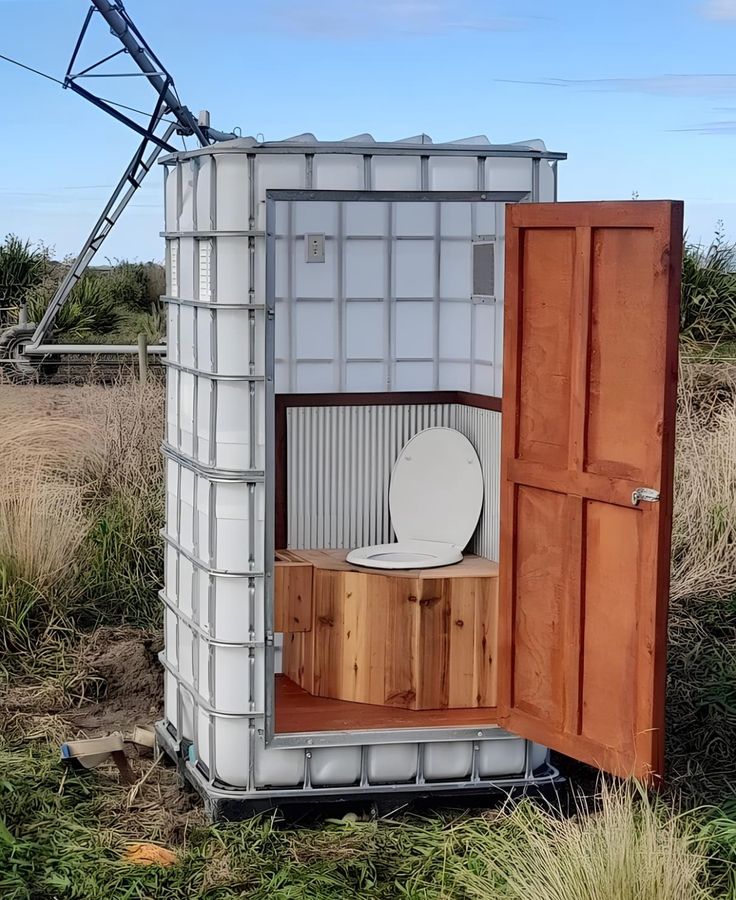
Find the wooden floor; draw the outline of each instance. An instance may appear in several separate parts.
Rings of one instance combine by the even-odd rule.
[[[417,711],[316,697],[306,692],[284,675],[276,675],[275,708],[275,732],[280,733],[298,733],[320,731],[364,730],[414,727],[442,727],[484,726],[496,724],[496,708],[445,709]]]

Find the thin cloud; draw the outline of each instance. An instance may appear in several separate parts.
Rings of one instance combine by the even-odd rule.
[[[280,0],[270,5],[268,17],[273,25],[301,36],[332,39],[369,39],[414,36],[429,36],[457,31],[487,32],[517,30],[530,21],[517,15],[488,15],[488,3],[483,0],[390,0],[325,0],[317,6],[303,0]]]
[[[502,82],[541,85],[552,87],[577,89],[583,91],[644,93],[658,96],[687,97],[729,96],[736,94],[736,74],[727,73],[713,74],[667,74],[649,77],[620,78],[578,79],[551,78],[536,80],[495,79]]]
[[[674,130],[678,132],[693,133],[701,135],[731,135],[736,134],[736,120],[724,120],[705,123],[692,127],[676,129]]]
[[[702,14],[707,18],[719,21],[736,21],[736,0],[706,0],[701,9]]]

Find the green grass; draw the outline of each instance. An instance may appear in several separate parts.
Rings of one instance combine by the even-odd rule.
[[[99,624],[130,623],[144,628],[157,627],[161,620],[161,603],[157,593],[163,586],[163,547],[159,532],[163,525],[163,490],[150,496],[132,496],[117,492],[104,501],[80,551],[83,562],[73,588],[72,597],[68,602],[77,629],[87,629]]]
[[[152,820],[145,791],[161,791],[161,783],[146,786],[133,798],[106,773],[77,773],[63,768],[48,745],[36,747],[0,750],[0,895],[5,900],[107,900],[121,898],[165,898],[169,900],[230,900],[236,898],[408,898],[502,898],[532,900],[690,900],[728,897],[728,853],[733,854],[734,822],[722,816],[706,825],[698,815],[676,816],[662,805],[628,791],[604,794],[596,808],[566,819],[528,801],[483,815],[450,814],[387,821],[329,822],[318,828],[287,827],[268,817],[217,827],[205,826],[195,816],[178,840],[178,861],[173,867],[136,867],[122,861],[127,841],[158,839],[172,845],[171,822]],[[176,790],[169,776],[165,791]]]
[[[23,388],[16,426],[6,410],[0,447],[17,468],[15,494],[6,487],[7,521],[19,530],[0,566],[0,627],[16,649],[2,657],[0,700],[0,898],[10,900],[153,898],[228,900],[235,898],[459,898],[465,900],[684,900],[736,898],[736,810],[725,805],[736,784],[736,609],[730,539],[710,543],[715,532],[726,534],[736,494],[726,439],[720,452],[704,453],[702,442],[680,442],[688,456],[677,477],[688,503],[678,509],[678,561],[695,543],[704,550],[693,588],[675,591],[671,617],[668,710],[670,792],[662,802],[598,804],[570,818],[529,802],[477,816],[444,814],[384,822],[331,823],[312,829],[288,827],[269,818],[223,827],[207,827],[200,807],[179,789],[173,769],[136,763],[145,780],[130,791],[119,786],[113,769],[100,769],[81,775],[61,767],[57,744],[74,731],[67,718],[75,705],[104,695],[104,677],[85,667],[84,633],[100,624],[132,623],[146,629],[159,626],[162,550],[159,535],[163,514],[160,386],[74,389],[28,419],[29,399],[45,400],[44,389]],[[733,406],[733,371],[727,367],[698,362],[686,384],[690,402],[681,406],[695,436],[714,433]],[[136,867],[122,861],[127,840],[159,841],[176,849],[180,861],[170,869]],[[62,510],[84,525],[83,537],[50,553],[52,542],[71,530],[58,528]],[[79,511],[48,490],[55,483],[80,485]],[[10,443],[34,452],[24,463]],[[70,566],[61,569],[57,560],[71,556]],[[709,803],[724,809],[694,810]],[[678,815],[679,803],[691,810]]]
[[[690,805],[718,802],[736,795],[736,768],[734,757],[736,750],[736,596],[724,599],[709,597],[679,599],[673,602],[670,613],[667,708],[667,757],[669,786],[682,794]]]

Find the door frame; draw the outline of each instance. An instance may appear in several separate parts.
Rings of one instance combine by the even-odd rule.
[[[336,732],[317,731],[292,735],[275,732],[275,711],[274,585],[273,564],[276,548],[277,523],[279,537],[283,536],[283,513],[278,512],[285,506],[283,461],[286,457],[286,447],[281,440],[285,435],[285,408],[281,402],[277,404],[274,381],[275,361],[276,269],[276,204],[281,201],[376,202],[463,202],[504,203],[508,206],[530,201],[535,190],[534,185],[532,191],[431,191],[427,190],[409,191],[270,189],[266,190],[266,359],[266,444],[265,465],[266,497],[265,530],[265,629],[270,638],[266,645],[265,662],[265,746],[280,748],[471,740],[498,735],[495,712],[487,726],[467,727],[406,728],[391,730]],[[296,394],[278,395],[291,398],[330,396],[353,400],[357,396],[377,399],[369,402],[380,402],[381,397],[401,398],[402,392],[353,393],[345,392],[338,394]],[[452,395],[487,400],[495,407],[501,398],[467,392],[450,391]],[[449,392],[426,392],[436,397]]]

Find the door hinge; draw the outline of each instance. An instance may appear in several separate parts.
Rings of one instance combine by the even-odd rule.
[[[658,502],[660,499],[660,493],[657,489],[641,487],[634,490],[631,499],[632,505],[637,506],[641,501],[652,502]]]

